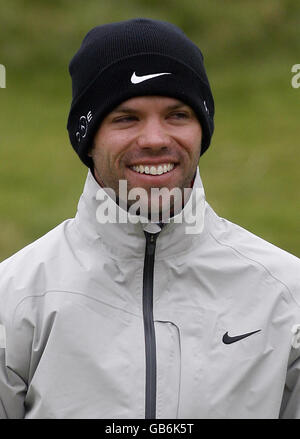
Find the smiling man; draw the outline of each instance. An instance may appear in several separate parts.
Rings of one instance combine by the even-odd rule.
[[[92,149],[88,154],[93,160],[95,177],[101,186],[113,189],[124,209],[129,209],[135,202],[128,197],[129,191],[135,188],[142,188],[141,194],[145,196],[139,202],[139,206],[146,208],[149,218],[159,211],[158,220],[162,220],[163,200],[167,206],[166,211],[167,218],[174,215],[174,207],[176,211],[181,210],[185,202],[184,189],[192,186],[200,155],[201,148],[202,132],[201,126],[192,108],[185,104],[173,98],[157,96],[147,96],[131,98],[117,107],[104,118],[99,129],[96,133]],[[120,200],[119,184],[120,180],[126,181],[127,190],[126,197]],[[154,188],[159,189],[168,189],[164,193],[170,196],[169,204],[161,195],[160,190],[155,198]],[[180,197],[171,196],[173,189],[179,189]],[[177,201],[178,205],[174,206]]]
[[[111,419],[154,418],[300,418],[300,266],[299,259],[218,216],[206,201],[198,167],[199,158],[209,147],[214,127],[214,101],[204,67],[202,54],[180,29],[169,23],[146,19],[134,19],[128,21],[98,26],[87,34],[70,64],[73,93],[68,125],[71,144],[89,171],[75,218],[67,220],[44,236],[0,264],[0,418],[107,418]],[[109,216],[103,219],[107,207],[113,207],[117,220]],[[153,209],[157,214],[156,221],[152,217]]]

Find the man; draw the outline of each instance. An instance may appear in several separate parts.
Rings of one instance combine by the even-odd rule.
[[[218,216],[205,200],[198,168],[199,158],[209,146],[213,130],[214,104],[201,52],[178,28],[168,23],[145,19],[136,19],[97,27],[89,32],[70,64],[73,88],[73,96],[68,125],[71,143],[81,159],[90,168],[75,219],[68,220],[0,265],[0,320],[1,326],[0,417],[8,418],[300,418],[300,264],[297,258]],[[165,190],[169,197],[161,198],[155,190]]]

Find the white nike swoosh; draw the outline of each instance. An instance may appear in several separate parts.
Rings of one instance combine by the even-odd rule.
[[[142,82],[159,76],[171,74],[172,73],[166,72],[162,73],[152,74],[141,76],[137,76],[135,72],[134,72],[131,78],[131,82],[134,84],[137,84]]]

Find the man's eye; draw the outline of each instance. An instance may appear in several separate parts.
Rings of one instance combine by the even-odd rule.
[[[176,112],[169,115],[173,118],[178,119],[185,119],[189,118],[189,114],[185,112]]]
[[[124,116],[118,117],[114,119],[113,120],[114,123],[120,123],[124,122],[122,123],[131,122],[137,120],[137,117],[136,116],[128,115],[129,116]]]

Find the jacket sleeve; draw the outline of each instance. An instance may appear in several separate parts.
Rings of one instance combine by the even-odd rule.
[[[26,375],[25,371],[28,370],[28,362],[24,359],[29,356],[26,354],[26,343],[25,339],[26,329],[20,325],[15,326],[14,318],[8,311],[7,307],[0,301],[1,310],[0,311],[0,419],[19,419],[25,417],[25,410],[24,403],[27,390]]]
[[[17,374],[6,365],[6,348],[0,348],[0,419],[17,419],[24,418],[25,413],[24,406],[24,400],[26,392],[26,385],[20,376]]]
[[[285,419],[300,419],[300,333],[294,335],[294,345],[291,350],[287,372],[286,379],[283,396],[280,413],[280,418]]]

